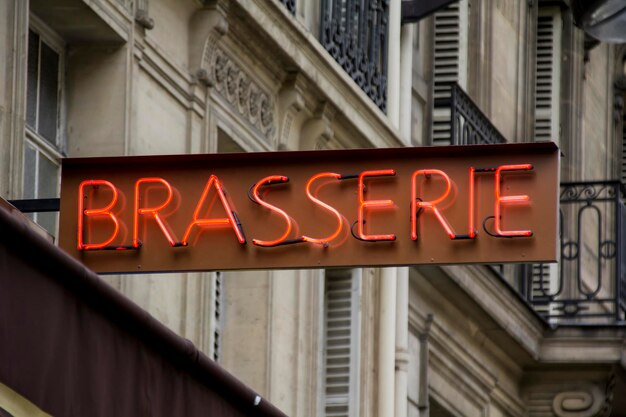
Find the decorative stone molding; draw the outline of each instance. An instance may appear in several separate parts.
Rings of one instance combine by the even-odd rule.
[[[605,404],[606,396],[598,386],[592,385],[585,385],[579,387],[573,388],[567,391],[562,391],[555,396],[552,403],[552,407],[554,412],[557,417],[603,417],[603,411]]]
[[[197,80],[208,86],[213,86],[215,81],[211,72],[211,65],[214,61],[215,52],[218,46],[218,43],[222,36],[228,32],[228,25],[225,8],[220,1],[213,0],[204,2],[204,7],[196,12],[192,17],[190,23],[189,50],[189,67],[192,75]]]
[[[300,133],[300,138],[299,149],[322,149],[324,144],[331,140],[334,136],[334,132],[331,125],[336,113],[336,110],[333,106],[326,102],[320,102],[315,112],[313,117],[305,122]]]
[[[284,82],[278,97],[278,101],[280,112],[282,119],[280,123],[280,133],[278,143],[278,149],[296,149],[298,140],[295,136],[300,132],[296,132],[295,126],[300,124],[303,116],[301,112],[305,107],[304,97],[305,83],[304,78],[297,73],[290,73]]]
[[[147,30],[153,29],[155,24],[154,19],[150,17],[149,12],[149,0],[138,0],[134,18],[138,25],[142,27]]]
[[[208,73],[208,77],[216,92],[226,100],[232,109],[236,111],[269,141],[273,139],[276,131],[275,120],[274,102],[270,94],[255,82],[249,74],[240,68],[223,50],[218,47],[212,52],[213,60]]]
[[[614,394],[615,387],[617,383],[617,377],[615,373],[612,373],[607,382],[605,390],[605,399],[601,411],[598,415],[601,417],[609,417],[612,411]]]

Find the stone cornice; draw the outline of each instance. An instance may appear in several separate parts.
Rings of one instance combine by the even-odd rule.
[[[498,323],[499,327],[534,359],[525,365],[533,367],[556,364],[577,366],[591,364],[619,364],[626,369],[626,325],[559,326],[553,328],[545,324],[520,297],[516,296],[513,289],[496,277],[490,274],[485,267],[475,266],[445,266],[440,269],[467,294],[490,318]]]
[[[588,364],[617,364],[621,363],[624,368],[626,364],[626,326],[620,326],[570,326],[557,328],[553,331],[547,332],[542,341],[539,359],[540,363],[555,364],[581,365]]]
[[[517,295],[485,267],[477,266],[445,266],[441,268],[469,295],[470,295],[491,318],[496,321],[507,334],[519,343],[522,348],[536,360],[539,356],[542,337],[547,326],[541,320],[529,307],[521,301]]]

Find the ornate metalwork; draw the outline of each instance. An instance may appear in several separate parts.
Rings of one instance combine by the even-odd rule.
[[[507,143],[506,139],[482,112],[479,108],[463,90],[460,86],[454,83],[451,87],[451,126],[452,134],[451,143],[455,145],[480,144],[490,144]]]
[[[381,110],[386,111],[387,69],[387,49],[389,6],[389,0],[322,0],[321,44]]]
[[[279,0],[287,9],[292,15],[295,15],[296,9],[296,0]]]
[[[624,186],[618,181],[609,182],[561,183],[560,254],[559,273],[549,274],[547,265],[523,265],[522,274],[526,287],[523,292],[528,300],[542,316],[560,323],[605,323],[609,321],[623,321],[626,310],[626,214]]]

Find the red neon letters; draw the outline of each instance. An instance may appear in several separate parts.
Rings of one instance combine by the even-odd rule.
[[[329,236],[322,238],[314,238],[304,235],[301,238],[306,242],[321,244],[326,244],[336,238],[340,233],[343,226],[343,219],[340,213],[334,208],[318,199],[312,194],[310,189],[312,184],[319,178],[330,178],[341,179],[341,174],[327,172],[315,175],[308,180],[306,187],[306,193],[309,199],[332,213],[337,219],[338,225],[335,231]]]
[[[161,178],[140,178],[135,185],[135,199],[133,245],[136,249],[142,245],[138,237],[139,219],[139,215],[146,215],[153,216],[171,246],[177,246],[177,241],[173,235],[169,230],[169,227],[164,222],[158,212],[162,210],[171,202],[173,195],[172,187],[168,182]],[[146,207],[139,207],[140,197],[140,186],[143,184],[160,184],[164,186],[167,191],[167,196],[164,202],[160,205],[156,207],[144,208]]]
[[[451,190],[452,184],[448,175],[443,171],[435,169],[427,169],[423,170],[419,170],[414,172],[412,176],[411,215],[411,240],[417,240],[417,225],[418,209],[431,209],[440,223],[443,227],[450,239],[455,239],[457,236],[452,229],[450,225],[440,212],[437,205],[445,200],[448,196]],[[437,199],[430,201],[421,201],[417,195],[416,184],[419,175],[424,175],[425,179],[430,179],[432,175],[437,175],[442,177],[446,184],[446,188],[443,194]]]
[[[111,245],[119,234],[123,216],[119,213],[124,207],[113,213],[121,192],[110,181],[99,179],[82,180],[78,188],[78,214],[77,247],[79,251],[140,249],[145,243],[140,240],[139,223],[142,215],[145,222],[153,219],[171,246],[176,247],[187,247],[194,228],[231,227],[239,243],[243,245],[246,241],[242,225],[223,184],[216,175],[210,175],[189,221],[186,225],[182,241],[178,241],[165,219],[169,208],[172,215],[176,213],[173,202],[174,188],[167,180],[157,177],[139,178],[134,185],[132,246]],[[526,172],[534,170],[531,164],[513,164],[487,168],[469,168],[469,176],[467,207],[469,233],[465,235],[456,234],[453,228],[442,212],[446,200],[450,200],[454,183],[447,173],[439,169],[421,169],[413,171],[411,176],[410,211],[410,239],[417,242],[419,217],[422,212],[431,212],[450,239],[476,239],[477,233],[475,227],[477,213],[476,202],[476,174],[494,174],[493,204],[482,204],[479,210],[482,216],[486,216],[483,227],[491,237],[511,238],[530,237],[534,234],[531,230],[506,230],[503,224],[503,207],[518,204],[529,204],[529,195],[503,195],[502,182],[503,176],[515,172]],[[388,210],[397,207],[392,199],[375,200],[366,198],[366,185],[376,177],[396,177],[396,171],[392,169],[362,171],[357,175],[343,175],[332,172],[323,172],[312,175],[305,184],[306,197],[315,205],[329,213],[336,221],[336,227],[325,236],[315,237],[306,234],[290,239],[290,235],[298,233],[297,223],[286,211],[264,201],[263,190],[268,191],[270,186],[288,183],[289,177],[281,175],[266,176],[252,186],[248,193],[250,200],[283,219],[285,224],[279,236],[272,240],[252,239],[253,244],[260,247],[272,247],[303,242],[326,247],[340,235],[346,221],[344,215],[336,208],[318,198],[314,185],[321,184],[318,189],[330,182],[337,183],[341,180],[358,179],[357,190],[356,212],[357,222],[353,236],[358,240],[370,242],[396,241],[396,233],[378,234],[367,234],[366,223],[373,215],[372,210]],[[443,181],[444,189],[436,198],[424,201],[420,189],[434,177]],[[209,218],[212,208],[219,201],[226,214],[222,217]],[[106,227],[107,222],[113,226],[111,235],[108,228],[100,234],[89,233],[88,227]],[[147,195],[152,190],[157,190],[161,200],[157,203],[147,203]],[[486,230],[485,221],[494,217],[494,232]],[[95,197],[100,208],[90,208],[87,201]],[[102,235],[109,237],[99,242],[88,242],[88,236],[99,240]],[[173,225],[181,223],[180,217],[169,219]],[[109,202],[107,194],[101,195],[103,189],[112,194]],[[386,226],[397,233],[399,229],[393,225]],[[493,208],[493,216],[486,212]],[[96,219],[106,220],[95,223]],[[213,198],[209,196],[213,190]],[[108,201],[107,205],[100,201]]]
[[[271,241],[254,239],[252,241],[254,245],[268,247],[277,246],[285,242],[290,234],[293,226],[291,217],[284,211],[262,200],[258,192],[261,186],[274,184],[285,183],[289,181],[289,177],[275,175],[273,176],[269,176],[259,181],[253,186],[251,196],[254,201],[264,207],[278,214],[285,219],[287,224],[284,233],[277,239]]]
[[[358,193],[359,197],[358,220],[357,228],[358,238],[365,241],[393,241],[397,238],[395,234],[386,234],[366,235],[364,231],[365,217],[365,209],[384,209],[393,208],[394,204],[392,200],[364,200],[365,186],[365,178],[369,177],[388,176],[395,176],[395,170],[389,169],[386,170],[381,170],[363,171],[359,176]]]
[[[521,204],[528,203],[530,199],[528,195],[501,196],[501,183],[503,171],[529,171],[533,169],[533,166],[529,164],[520,164],[516,165],[504,165],[497,168],[495,174],[495,185],[494,228],[497,235],[504,237],[529,237],[533,235],[532,230],[502,230],[502,212],[501,214],[502,205]]]
[[[189,225],[182,240],[182,244],[187,247],[188,243],[188,239],[192,229],[194,226],[205,227],[217,227],[230,225],[233,229],[240,244],[245,244],[246,240],[239,226],[236,216],[235,211],[231,208],[223,190],[223,188],[217,176],[211,175],[206,185],[194,212],[192,221]],[[223,207],[227,214],[228,218],[210,219],[199,219],[201,209],[204,204],[208,194],[212,186],[214,187]]]
[[[78,242],[77,249],[82,251],[104,249],[115,239],[119,231],[119,220],[111,211],[116,204],[118,199],[118,191],[111,182],[103,180],[87,180],[80,183],[78,197],[78,234],[77,238]],[[84,243],[85,238],[84,217],[95,217],[97,216],[107,216],[114,222],[114,231],[108,240],[100,243]],[[84,193],[87,186],[95,187],[94,189],[104,186],[110,189],[113,195],[109,204],[102,208],[96,209],[85,209],[84,207],[87,197]]]

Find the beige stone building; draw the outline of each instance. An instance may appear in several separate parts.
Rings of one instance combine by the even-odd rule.
[[[399,0],[0,0],[0,196],[6,199],[58,198],[60,161],[64,157],[172,154],[445,145],[463,143],[555,141],[561,148],[561,262],[553,265],[500,265],[169,274],[104,277],[113,285],[291,416],[418,417],[626,416],[626,321],[626,222],[624,202],[626,46],[596,42],[574,25],[570,0],[461,0],[415,23],[404,23]],[[57,213],[31,213],[31,217],[54,235],[58,227]]]

